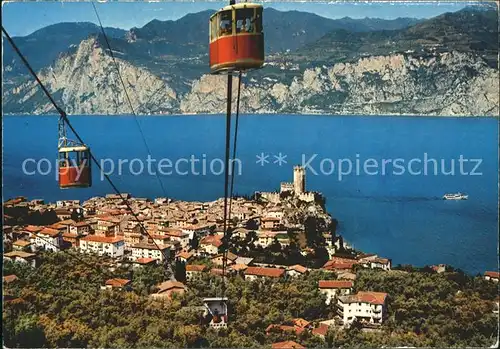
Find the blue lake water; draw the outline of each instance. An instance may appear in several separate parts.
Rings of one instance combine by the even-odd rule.
[[[293,165],[309,162],[306,177],[307,189],[322,192],[326,196],[328,211],[340,221],[339,232],[356,248],[392,259],[394,264],[407,263],[418,265],[446,263],[473,273],[497,269],[498,220],[498,120],[489,118],[441,118],[427,117],[254,115],[241,117],[237,156],[242,166],[236,165],[235,192],[245,194],[279,189],[280,181],[292,181]],[[152,153],[151,169],[163,158],[163,175],[159,176],[169,197],[185,200],[212,200],[223,196],[223,177],[219,172],[224,153],[224,116],[194,116],[142,117],[138,119]],[[54,169],[57,156],[57,116],[8,116],[3,119],[4,153],[3,174],[4,198],[23,196],[54,201],[58,199],[84,199],[113,192],[108,183],[100,180],[100,175],[94,166],[94,187],[87,189],[59,190]],[[123,116],[77,116],[70,119],[98,159],[114,159],[115,170],[111,177],[120,190],[138,197],[163,197],[156,175],[147,173],[147,152],[134,118]],[[46,175],[23,175],[22,164],[28,157],[38,161],[44,157],[51,161],[52,171]],[[462,201],[445,201],[440,199],[444,193],[465,192],[470,199]],[[268,163],[258,164],[256,155],[268,155]],[[454,175],[441,172],[441,158],[445,166],[445,172],[450,173],[453,159]],[[351,161],[352,172],[339,177],[339,165],[346,174]],[[146,168],[142,175],[131,174],[140,170],[140,159]],[[121,176],[118,172],[118,159],[128,160],[122,163]],[[37,166],[28,162],[26,171],[33,171]],[[275,163],[280,152],[286,163]],[[178,159],[188,159],[192,156],[200,161],[194,163]],[[477,161],[472,159],[481,159],[479,167],[470,175]],[[175,171],[176,160],[180,174],[167,174]],[[46,161],[40,169],[45,173],[48,169]],[[131,170],[128,163],[136,158],[133,165]],[[111,170],[109,160],[104,170]],[[385,159],[385,170],[382,174],[382,163]],[[464,159],[460,170],[460,155]],[[207,173],[203,175],[203,161]],[[215,173],[210,174],[210,163]]]

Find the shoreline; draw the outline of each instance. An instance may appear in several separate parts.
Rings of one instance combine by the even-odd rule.
[[[396,117],[413,118],[436,118],[459,119],[499,119],[500,117],[495,115],[487,116],[489,115],[423,115],[407,113],[407,114],[354,114],[339,114],[317,113],[292,113],[265,112],[261,113],[241,113],[242,116],[247,117],[270,116],[268,117],[277,116],[281,117],[284,116],[323,117],[383,117],[392,118]],[[135,115],[128,113],[130,114],[68,114],[68,117],[150,117],[188,117],[193,116],[216,117],[225,116],[225,113],[188,113],[156,114],[139,114]],[[5,113],[1,116],[8,117],[37,117],[60,116],[56,113],[38,114],[29,113],[27,114],[9,113]]]
[[[390,270],[398,270],[413,269],[418,272],[440,266],[444,266],[454,272],[460,272],[471,277],[482,276],[486,270],[475,272],[470,272],[464,269],[458,268],[451,264],[441,263],[419,265],[412,263],[392,263],[392,259],[391,256],[385,256],[382,258],[388,258],[391,262]],[[189,200],[184,200],[167,197],[161,197],[151,198],[146,196],[138,197],[133,196],[129,193],[122,193],[126,198],[129,194],[128,201],[141,200],[148,200],[153,203],[159,199],[171,200],[171,203],[192,204],[213,204],[224,199],[220,197],[214,200],[209,201]],[[378,255],[377,251],[369,251],[367,252],[355,247],[350,241],[345,238],[345,232],[340,232],[336,231],[334,235],[339,236],[342,238],[344,248],[348,251],[354,252],[357,255]],[[71,199],[61,199],[54,202],[48,202],[44,203],[44,206],[53,206],[52,210],[67,207],[65,206],[58,206],[58,202],[74,201]],[[18,196],[1,201],[4,206],[9,201],[23,198],[27,202],[39,200],[45,201],[44,199],[36,198],[29,199],[28,197]],[[83,203],[94,199],[106,199],[107,194],[101,195],[95,195],[83,200],[77,200]],[[325,207],[324,213],[335,220]],[[489,270],[498,270],[498,265],[497,267],[488,269]],[[339,258],[348,258],[341,254],[340,253]],[[355,259],[358,257],[353,257],[351,258]]]

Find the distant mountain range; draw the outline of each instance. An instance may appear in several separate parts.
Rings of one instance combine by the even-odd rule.
[[[405,56],[420,57],[438,64],[430,58],[453,52],[466,54],[468,62],[478,62],[470,70],[478,76],[498,74],[498,11],[483,7],[469,7],[457,12],[444,14],[427,20],[408,18],[386,20],[373,18],[355,19],[350,18],[328,19],[314,14],[296,11],[281,12],[267,7],[264,13],[266,67],[251,74],[251,79],[246,81],[247,87],[264,88],[262,81],[272,82],[266,89],[283,85],[291,89],[309,76],[307,70],[322,69],[345,63],[356,65],[359,59],[368,59],[375,56]],[[137,96],[138,109],[143,113],[206,112],[209,108],[195,106],[197,100],[202,101],[202,87],[208,73],[208,18],[214,11],[210,10],[187,15],[175,21],[154,20],[141,27],[128,30],[104,28],[115,55],[129,75],[131,88]],[[117,103],[125,97],[111,66],[104,69],[94,67],[96,61],[109,65],[105,41],[99,27],[91,23],[59,23],[41,29],[27,36],[13,38],[35,69],[40,70],[49,81],[50,87],[64,105],[74,113],[127,113],[126,105],[118,107]],[[51,110],[42,96],[32,92],[31,79],[8,43],[4,41],[4,111],[12,113],[46,112]],[[333,108],[330,99],[339,100],[338,105],[349,102],[350,84],[340,86],[342,97],[318,90],[313,104],[286,109],[279,101],[258,102],[248,110],[254,112],[303,112],[313,107],[315,111],[333,112],[356,112],[356,108]],[[141,86],[146,78],[154,80],[159,89],[153,98],[145,95],[151,86]],[[115,91],[101,101],[98,93],[90,93],[95,89]],[[72,85],[77,78],[88,82],[85,88],[80,90]],[[152,103],[163,93],[168,103]],[[434,78],[430,76],[416,82],[432,84]],[[491,113],[491,97],[483,108]],[[439,69],[433,66],[427,69],[439,75]],[[419,112],[419,108],[400,112]],[[87,90],[88,97],[78,96]],[[454,113],[460,114],[460,108],[455,108]],[[440,90],[435,93],[454,93]],[[74,67],[76,60],[82,66]],[[258,103],[267,105],[259,108]],[[417,87],[425,92],[425,87]]]

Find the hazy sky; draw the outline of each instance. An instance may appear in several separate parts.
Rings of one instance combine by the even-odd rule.
[[[383,2],[373,3],[348,1],[344,2],[333,2],[327,3],[315,3],[297,2],[293,3],[265,2],[264,7],[272,7],[282,11],[295,10],[315,13],[324,17],[333,18],[339,18],[347,16],[354,18],[375,17],[387,19],[402,17],[428,18],[447,12],[456,11],[468,5],[465,1],[451,2]],[[12,2],[6,3],[2,2],[2,19],[4,28],[13,36],[20,36],[29,34],[36,30],[48,25],[61,22],[71,22],[84,21],[98,23],[91,2]],[[164,20],[177,19],[188,13],[197,12],[208,9],[217,9],[227,4],[227,2],[165,2],[119,2],[95,3],[104,26],[108,26],[129,29],[133,27],[140,27],[154,19]]]

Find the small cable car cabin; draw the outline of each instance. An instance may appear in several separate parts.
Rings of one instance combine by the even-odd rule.
[[[70,146],[68,145],[59,147],[59,185],[61,189],[70,188],[84,188],[91,187],[91,164],[90,151],[88,147],[84,145],[76,145]]]
[[[206,309],[205,313],[205,317],[208,322],[210,327],[214,328],[218,328],[227,327],[228,319],[227,315],[228,311],[227,307],[227,303],[228,297],[214,297],[212,298],[204,298],[204,305]]]
[[[262,22],[263,7],[259,4],[249,3],[237,3],[239,4],[230,5],[223,8],[210,17],[210,35],[209,56],[211,73],[216,74],[235,71],[243,71],[262,68],[264,61],[264,36]]]

